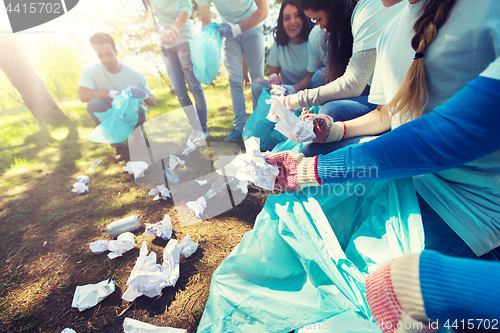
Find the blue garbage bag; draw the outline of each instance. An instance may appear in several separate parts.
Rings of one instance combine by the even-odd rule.
[[[271,98],[268,88],[264,88],[258,100],[257,106],[247,121],[243,130],[243,139],[245,140],[253,136],[260,138],[260,147],[262,151],[271,150],[279,143],[287,140],[288,138],[274,129],[275,123],[269,120],[265,117],[268,115],[271,105],[266,103],[266,100]],[[300,117],[301,111],[295,111],[296,115]]]
[[[201,30],[201,33],[193,39],[189,40],[190,49],[193,66],[193,70],[196,78],[202,83],[208,85],[212,83],[219,71],[221,63],[223,36],[219,33],[217,29],[223,27],[219,23],[212,22]]]
[[[423,229],[412,179],[408,178],[399,180],[352,184],[339,184],[309,188],[301,192],[268,196],[265,206],[256,219],[254,229],[245,234],[241,242],[222,263],[212,275],[210,294],[197,332],[286,332],[337,316],[343,321],[362,320],[365,325],[341,331],[346,332],[381,332],[374,322],[366,302],[364,281],[367,275],[393,258],[404,254],[421,252],[424,245]]]
[[[139,108],[143,103],[142,99],[132,97],[130,89],[125,89],[113,99],[111,108],[105,112],[94,113],[101,123],[101,124],[97,126],[89,136],[87,140],[95,142],[106,143],[111,144],[124,142],[132,132],[138,121]]]

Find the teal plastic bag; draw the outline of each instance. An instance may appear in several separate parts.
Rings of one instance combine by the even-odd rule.
[[[257,106],[247,121],[243,130],[243,139],[245,140],[253,136],[260,138],[260,147],[262,151],[272,150],[277,144],[287,140],[288,138],[274,129],[275,123],[269,120],[265,117],[268,115],[271,105],[266,103],[266,100],[270,99],[269,89],[264,88],[258,100]],[[301,111],[295,111],[296,115],[300,116]]]
[[[197,332],[287,332],[337,316],[345,321],[362,319],[365,325],[341,331],[346,332],[381,332],[374,322],[366,303],[364,280],[368,274],[393,258],[404,254],[421,252],[424,245],[423,230],[412,178],[391,181],[360,184],[340,184],[310,188],[298,193],[274,195],[269,196],[263,209],[256,219],[254,229],[245,234],[241,242],[215,271],[212,277],[209,297]]]
[[[222,27],[219,23],[212,22],[201,30],[201,33],[195,38],[189,41],[191,55],[191,59],[193,64],[193,70],[196,78],[202,83],[208,85],[212,83],[219,71],[221,63],[222,49],[222,44],[223,36],[219,33],[217,29]]]
[[[112,100],[112,108],[105,112],[95,113],[101,124],[97,126],[89,136],[87,140],[95,142],[106,143],[111,144],[124,142],[132,132],[138,121],[139,108],[143,103],[142,99],[132,97],[131,93],[129,89],[125,89]]]

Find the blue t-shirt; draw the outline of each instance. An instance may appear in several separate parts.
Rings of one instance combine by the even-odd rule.
[[[190,0],[150,0],[154,12],[156,12],[160,23],[164,28],[170,27],[175,21],[175,20],[181,11],[185,11],[190,17],[192,13],[192,4]],[[176,44],[172,45],[162,45],[162,47],[168,49],[180,44],[185,43],[189,40],[194,38],[193,26],[191,21],[189,18],[185,25],[180,31],[179,38]]]
[[[271,46],[266,62],[269,66],[280,67],[280,71],[283,84],[290,85],[297,84],[307,73],[308,51],[308,43],[307,41],[297,45],[289,43],[285,46],[278,46],[276,42]]]
[[[308,42],[308,56],[307,71],[312,73],[316,72],[320,68],[325,67],[326,59],[326,53],[324,49],[326,41],[327,35],[326,31],[322,29],[316,24],[311,31],[309,35]]]
[[[253,0],[229,0],[231,1],[223,0],[196,0],[197,6],[202,6],[209,5],[212,1],[215,6],[223,20],[234,24],[241,23],[247,19],[257,10],[257,6]]]

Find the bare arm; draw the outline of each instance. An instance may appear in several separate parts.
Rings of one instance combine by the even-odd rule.
[[[380,116],[381,105],[377,109],[357,118],[344,122],[346,127],[346,131],[344,139],[361,136],[372,135],[378,135],[383,133],[391,129],[390,125],[383,123]]]
[[[154,95],[149,95],[144,101],[145,104],[149,106],[154,106],[156,103]]]
[[[204,6],[198,6],[200,15],[201,16],[202,26],[203,27],[204,27],[211,23],[210,5],[206,5]]]
[[[266,18],[268,14],[268,10],[269,6],[268,5],[267,0],[255,0],[255,2],[257,6],[257,10],[247,19],[239,24],[242,31],[245,31],[255,27],[256,26],[260,23]],[[200,12],[201,14],[201,9]]]
[[[314,74],[315,73],[308,72],[307,73],[297,84],[293,85],[296,90],[299,91],[304,89],[308,89],[310,87],[310,83],[311,79]]]
[[[189,18],[188,13],[184,11],[181,11],[177,17],[173,25],[177,27],[180,30],[184,27]]]
[[[109,91],[98,91],[90,89],[85,87],[79,86],[78,89],[78,96],[81,101],[85,103],[93,99],[108,99],[110,98],[109,93]]]

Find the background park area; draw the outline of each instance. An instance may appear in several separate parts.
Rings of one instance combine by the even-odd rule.
[[[156,106],[148,109],[147,120],[180,108],[178,102],[170,88],[152,26],[147,20],[141,0],[105,1],[86,0],[81,2],[64,16],[23,33],[11,34],[2,11],[0,41],[0,332],[60,332],[68,326],[78,332],[121,332],[125,316],[155,325],[182,328],[195,332],[207,299],[212,273],[251,228],[267,197],[267,193],[252,187],[242,203],[221,215],[183,227],[180,223],[172,199],[153,201],[147,190],[136,185],[133,176],[123,171],[124,162],[115,163],[113,147],[85,140],[95,127],[82,102],[77,99],[77,85],[83,63],[99,61],[87,39],[94,33],[101,31],[110,33],[116,39],[119,59],[124,63],[143,72],[157,100]],[[165,288],[160,296],[150,298],[143,296],[130,303],[121,298],[143,241],[161,258],[167,241],[144,235],[144,224],[160,222],[166,213],[171,216],[174,231],[172,237],[180,241],[188,232],[199,245],[198,250],[189,258],[180,257],[180,279],[174,287]],[[221,72],[211,85],[204,87],[208,108],[209,142],[222,142],[232,129],[232,109],[227,78],[222,67]],[[111,261],[105,254],[96,255],[89,250],[89,243],[99,239],[110,239],[105,228],[112,221],[136,214],[143,227],[135,233],[136,248]],[[116,291],[93,308],[81,312],[71,306],[75,288],[82,285],[97,283],[110,278],[116,282]],[[76,177],[84,174],[90,175],[90,192],[80,195],[70,192]],[[251,113],[250,87],[245,88],[247,115]],[[102,164],[90,173],[89,168],[94,161],[103,158]],[[197,26],[201,26],[195,5],[193,20]],[[236,142],[244,152],[242,140]],[[271,2],[272,9],[278,4]]]

